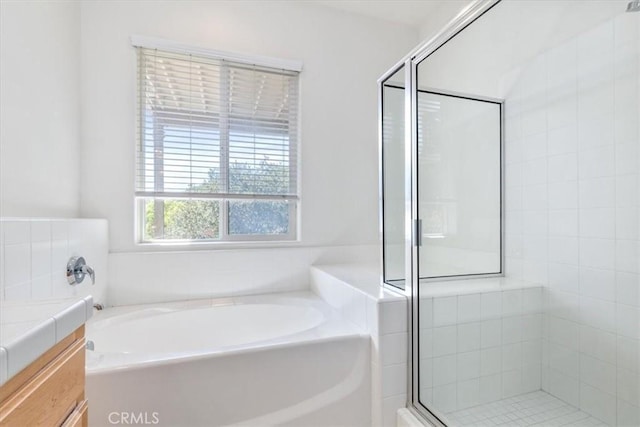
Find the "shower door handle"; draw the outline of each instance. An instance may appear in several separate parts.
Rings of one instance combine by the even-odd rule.
[[[415,219],[414,222],[414,235],[413,242],[414,240],[414,245],[418,247],[422,245],[422,220],[420,219]]]

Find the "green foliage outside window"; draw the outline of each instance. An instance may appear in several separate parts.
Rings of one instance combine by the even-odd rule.
[[[224,201],[200,199],[166,199],[161,202],[164,208],[163,235],[156,229],[155,216],[156,200],[145,200],[145,240],[160,239],[210,240],[219,238],[221,230],[221,205],[228,206],[228,235],[273,234],[289,234],[289,202],[282,200],[229,200],[228,205]],[[288,170],[286,166],[262,160],[259,164],[231,163],[229,170],[229,189],[233,194],[285,194],[289,184]],[[220,172],[217,168],[210,170],[208,180],[200,184],[189,188],[190,192],[219,193]]]

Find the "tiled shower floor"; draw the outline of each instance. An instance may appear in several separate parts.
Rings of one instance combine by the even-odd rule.
[[[446,414],[447,419],[452,427],[467,426],[480,427],[501,426],[505,427],[530,426],[546,427],[575,426],[585,427],[596,426],[607,426],[602,421],[543,391],[536,391],[506,399]]]

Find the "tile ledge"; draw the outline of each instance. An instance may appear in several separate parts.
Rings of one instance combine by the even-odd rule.
[[[87,321],[92,315],[93,299],[91,295],[86,297],[61,300],[61,307],[55,315],[40,319],[31,327],[13,337],[5,342],[2,336],[0,342],[0,385],[2,385],[30,363],[36,359],[54,345],[61,341],[67,335],[59,336],[57,325],[62,319],[68,322],[67,328],[75,330]],[[24,302],[24,306],[38,306],[32,301]],[[18,359],[18,363],[9,363],[9,359],[13,360]],[[46,341],[52,345],[42,345]],[[10,370],[10,365],[15,367]],[[16,301],[11,304],[16,305]],[[7,319],[2,319],[3,323]],[[33,351],[34,347],[38,351]]]
[[[377,264],[355,263],[346,263],[340,264],[324,264],[311,266],[311,269],[321,272],[330,276],[372,299],[381,302],[397,301],[406,299],[406,297],[399,292],[394,292],[381,286],[380,268]]]

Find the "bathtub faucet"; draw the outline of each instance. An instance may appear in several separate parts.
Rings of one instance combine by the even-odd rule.
[[[89,275],[93,284],[95,284],[95,274],[94,269],[88,266],[85,261],[84,257],[76,257],[74,256],[68,261],[66,273],[67,278],[69,285],[75,285],[81,283],[84,279],[87,274]]]

